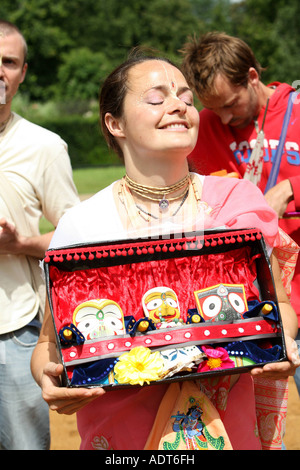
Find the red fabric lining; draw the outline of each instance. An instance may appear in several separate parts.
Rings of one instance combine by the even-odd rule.
[[[256,277],[255,257],[250,258],[250,247],[243,247],[236,250],[218,254],[210,254],[198,256],[168,259],[81,270],[70,272],[61,271],[55,266],[50,266],[50,278],[52,283],[51,292],[56,326],[58,330],[65,324],[72,322],[73,312],[79,303],[91,299],[102,298],[112,299],[119,304],[125,316],[132,315],[137,319],[143,317],[142,302],[142,296],[148,289],[158,286],[168,286],[174,289],[178,296],[182,319],[186,321],[187,309],[196,307],[194,296],[194,291],[221,283],[244,284],[247,300],[258,299],[258,292],[253,283]]]

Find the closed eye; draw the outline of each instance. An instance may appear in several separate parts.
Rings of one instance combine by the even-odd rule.
[[[237,104],[237,101],[232,102],[234,103],[230,103],[228,104],[223,106],[224,109],[229,109],[233,107]]]
[[[193,106],[194,104],[193,96],[191,92],[189,91],[182,94],[181,94],[177,97],[181,100],[188,106]]]

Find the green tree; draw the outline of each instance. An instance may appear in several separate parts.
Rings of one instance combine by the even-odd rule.
[[[279,80],[291,82],[300,78],[300,58],[298,51],[300,44],[300,31],[298,25],[300,10],[300,0],[245,0],[238,2],[226,0],[57,0],[53,3],[47,0],[0,0],[0,17],[16,23],[25,35],[29,48],[29,68],[28,75],[22,89],[33,100],[63,99],[67,95],[77,96],[77,91],[82,96],[94,96],[92,81],[98,85],[99,79],[127,56],[129,50],[135,46],[144,45],[156,48],[174,60],[180,60],[179,51],[189,35],[198,35],[210,30],[219,30],[241,37],[252,47],[263,67],[268,68],[263,76],[265,81]],[[86,85],[82,91],[83,81]]]
[[[57,68],[61,61],[62,54],[64,50],[72,45],[67,32],[61,26],[68,13],[65,0],[60,0],[56,2],[50,2],[47,0],[26,0],[22,1],[12,0],[1,0],[0,11],[0,17],[10,21],[18,26],[26,38],[28,45],[28,61],[30,65],[26,79],[22,88],[23,92],[28,92],[33,99],[40,99],[44,100],[49,98],[49,86],[57,81]]]
[[[79,70],[74,75],[71,88],[74,89],[76,76],[80,87],[82,76],[91,76],[91,68],[89,63],[93,52],[96,56],[92,61],[94,65],[98,63],[102,53],[102,71],[108,70],[124,59],[131,48],[138,45],[146,45],[156,48],[174,57],[188,34],[193,32],[197,26],[197,19],[194,14],[191,0],[129,0],[125,1],[119,0],[59,0],[52,2],[45,0],[1,0],[0,15],[17,24],[26,37],[29,48],[29,70],[27,79],[22,89],[28,92],[32,99],[46,100],[54,96],[65,96],[65,80],[60,85],[60,79],[76,68],[76,54],[78,54],[77,66]],[[85,50],[88,58],[84,64],[83,50]]]
[[[99,86],[102,80],[109,72],[111,67],[107,61],[103,52],[94,52],[85,47],[82,47],[77,49],[72,49],[67,53],[62,55],[62,63],[58,69],[57,75],[59,86],[55,87],[54,94],[59,100],[62,96],[62,91],[65,100],[90,100],[97,99],[99,91]]]
[[[272,0],[248,0],[242,2],[236,6],[236,15],[233,19],[235,23],[234,29],[236,35],[240,37],[246,41],[254,51],[262,66],[266,68],[262,78],[267,82],[276,81],[283,81],[291,83],[300,77],[300,58],[298,52],[300,45],[300,36],[299,23],[300,5],[298,0],[278,0],[275,2]]]

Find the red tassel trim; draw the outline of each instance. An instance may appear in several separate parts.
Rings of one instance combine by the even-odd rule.
[[[172,253],[178,251],[193,249],[201,249],[203,245],[207,247],[214,247],[220,245],[237,244],[250,241],[261,240],[262,234],[254,230],[243,230],[245,231],[227,232],[202,236],[198,235],[192,238],[186,238],[162,240],[154,240],[139,242],[129,242],[122,244],[105,245],[92,247],[88,246],[54,250],[47,251],[44,259],[45,263],[49,263],[51,259],[55,262],[62,262],[66,259],[67,261],[76,260],[92,260],[96,257],[97,259],[111,257],[123,257],[137,255],[153,254],[156,252]]]

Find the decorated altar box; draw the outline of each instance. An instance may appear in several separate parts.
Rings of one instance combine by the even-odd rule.
[[[71,387],[89,387],[100,386],[109,389],[159,383],[163,381],[178,381],[223,374],[237,374],[267,363],[286,360],[281,319],[268,256],[262,234],[252,229],[245,230],[198,233],[185,237],[175,235],[167,238],[128,240],[90,245],[83,245],[47,251],[44,261],[48,296],[57,339],[58,349],[64,369],[64,385]]]

